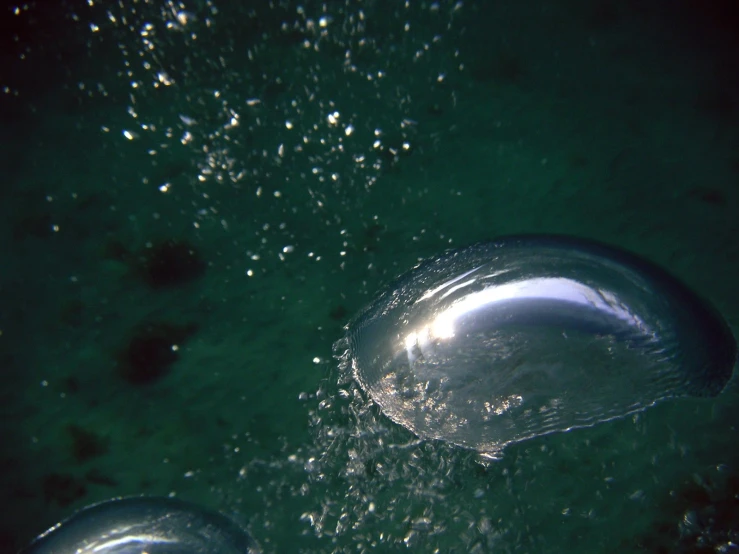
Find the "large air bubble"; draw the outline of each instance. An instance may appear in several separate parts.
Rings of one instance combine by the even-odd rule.
[[[220,513],[195,504],[168,497],[130,497],[114,499],[88,506],[77,512],[68,519],[54,526],[37,538],[22,554],[259,554],[261,549],[248,533],[233,521]]]
[[[730,379],[737,356],[736,343],[729,328],[717,312],[669,274],[645,260],[616,248],[572,238],[551,236],[526,236],[506,238],[453,251],[424,262],[394,282],[348,325],[345,340],[339,343],[354,378],[389,418],[425,439],[441,439],[496,458],[506,445],[546,434],[589,426],[637,412],[668,398],[718,395]]]

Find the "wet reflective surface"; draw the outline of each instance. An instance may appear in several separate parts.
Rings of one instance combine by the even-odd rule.
[[[217,512],[211,511],[197,505],[170,498],[141,497],[111,500],[85,508],[60,524],[48,530],[23,552],[30,554],[83,554],[87,553],[120,554],[257,554],[261,551],[254,540],[234,522]]]
[[[424,263],[400,278],[350,324],[347,337],[351,367],[355,378],[388,417],[423,438],[445,440],[496,457],[506,445],[544,434],[589,426],[639,411],[665,399],[686,396],[716,396],[729,381],[736,359],[736,343],[726,324],[714,310],[667,273],[647,261],[607,246],[565,237],[532,236],[507,238],[456,250]]]

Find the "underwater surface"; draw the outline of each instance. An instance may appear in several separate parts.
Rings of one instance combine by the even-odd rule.
[[[0,325],[1,408],[0,552],[14,552],[83,506],[121,496],[170,496],[221,512],[244,527],[265,552],[341,553],[346,552],[734,552],[739,544],[739,392],[734,377],[716,397],[671,398],[622,418],[508,444],[497,461],[439,440],[424,440],[386,417],[347,370],[335,343],[347,334],[345,326],[399,275],[447,250],[518,233],[566,235],[615,245],[663,268],[721,313],[735,337],[739,328],[739,20],[734,2],[569,0],[555,1],[204,1],[38,2],[12,4],[0,14],[0,153],[4,176],[0,200],[2,254]],[[687,350],[706,343],[680,337]]]

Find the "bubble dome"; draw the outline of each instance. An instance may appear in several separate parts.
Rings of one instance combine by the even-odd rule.
[[[168,497],[130,497],[109,500],[86,507],[41,535],[23,552],[27,554],[83,554],[88,553],[119,554],[149,553],[154,554],[257,554],[261,551],[251,536],[234,522],[222,514],[191,503]]]
[[[666,399],[689,396],[714,396],[721,392],[731,376],[737,355],[736,342],[722,317],[684,285],[655,265],[625,251],[589,241],[559,236],[511,237],[454,250],[422,263],[395,281],[349,324],[343,345],[353,377],[389,418],[424,439],[439,439],[478,451],[488,457],[498,457],[506,445],[550,433],[590,426],[639,411]]]

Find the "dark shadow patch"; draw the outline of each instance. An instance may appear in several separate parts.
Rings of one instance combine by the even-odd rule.
[[[158,381],[170,372],[173,365],[179,358],[180,346],[198,330],[195,324],[178,325],[166,323],[153,323],[144,325],[134,333],[121,357],[120,364],[120,375],[129,383],[135,385],[146,385]]]
[[[346,308],[342,305],[338,305],[331,310],[329,314],[331,318],[335,321],[344,321],[348,313]]]
[[[80,388],[80,383],[78,378],[74,376],[68,376],[61,381],[61,390],[64,394],[73,395],[79,392]]]
[[[85,480],[89,483],[100,486],[111,487],[117,487],[119,483],[115,479],[99,470],[94,468],[89,470],[85,474]]]
[[[47,475],[43,478],[42,485],[44,498],[47,504],[51,503],[55,503],[61,507],[64,507],[84,497],[87,493],[84,483],[70,474],[52,473]]]
[[[697,200],[703,203],[719,207],[725,206],[728,200],[726,195],[722,190],[706,187],[696,187],[689,190],[687,194],[688,198]]]
[[[100,436],[75,424],[72,424],[67,427],[67,431],[71,440],[71,449],[74,459],[79,463],[83,463],[108,453],[109,449],[109,441],[107,437]]]
[[[205,273],[206,264],[202,259],[196,248],[187,242],[176,240],[167,240],[153,246],[144,252],[141,263],[141,271],[146,281],[151,287],[156,289],[179,286],[197,280]]]

